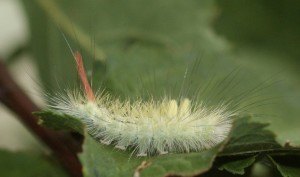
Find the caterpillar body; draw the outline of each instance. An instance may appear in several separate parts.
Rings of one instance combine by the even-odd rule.
[[[69,115],[82,121],[85,125],[89,134],[103,144],[112,145],[116,148],[124,150],[131,149],[133,154],[140,156],[147,156],[155,154],[165,154],[171,152],[179,153],[182,152],[196,152],[213,147],[225,140],[229,133],[232,126],[233,116],[236,115],[236,111],[231,111],[226,104],[221,103],[215,107],[207,106],[203,102],[187,98],[173,99],[166,96],[160,100],[151,99],[146,101],[141,100],[137,100],[133,102],[129,100],[122,101],[112,98],[108,93],[100,92],[95,96],[88,82],[83,67],[81,54],[77,52],[73,54],[77,64],[78,73],[85,91],[85,95],[78,91],[69,92],[65,95],[60,94],[50,98],[51,102],[50,107],[56,111]]]

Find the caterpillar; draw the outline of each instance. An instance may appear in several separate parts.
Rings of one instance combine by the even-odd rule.
[[[91,88],[86,76],[81,55],[78,51],[73,54],[76,61],[78,73],[84,90],[84,95],[80,90],[74,91],[68,91],[67,94],[59,94],[49,97],[50,101],[49,107],[57,112],[69,115],[83,122],[87,128],[87,132],[101,143],[107,145],[112,145],[116,148],[123,150],[130,150],[137,156],[161,155],[169,153],[197,152],[211,148],[225,140],[229,133],[233,122],[233,118],[238,112],[234,110],[230,110],[228,104],[221,102],[215,106],[209,106],[198,100],[185,97],[179,99],[175,99],[165,96],[158,100],[154,99],[145,100],[139,99],[132,102],[128,99],[122,100],[114,98],[108,93],[100,91],[95,94]]]

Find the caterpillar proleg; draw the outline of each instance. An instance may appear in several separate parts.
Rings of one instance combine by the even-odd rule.
[[[153,98],[146,100],[139,99],[134,101],[115,99],[109,94],[103,91],[98,92],[94,94],[86,77],[82,62],[82,58],[80,53],[76,52],[73,54],[77,64],[78,73],[84,89],[84,95],[80,90],[67,92],[67,95],[59,94],[50,98],[50,107],[54,110],[61,113],[69,115],[82,121],[85,125],[89,134],[103,144],[112,145],[116,148],[123,150],[129,149],[138,156],[147,156],[155,154],[161,155],[169,153],[196,152],[213,147],[225,140],[229,133],[232,126],[233,118],[238,112],[231,110],[225,102],[221,102],[215,106],[209,106],[199,100],[186,97],[182,97],[178,99],[165,96],[159,100]]]

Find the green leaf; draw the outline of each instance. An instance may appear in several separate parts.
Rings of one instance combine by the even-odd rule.
[[[215,148],[197,153],[179,154],[170,154],[161,156],[144,158],[132,156],[129,151],[123,151],[115,149],[111,146],[104,145],[87,135],[86,135],[83,149],[84,151],[80,156],[82,162],[85,175],[89,177],[97,176],[102,173],[106,176],[129,176],[135,173],[136,168],[144,161],[152,163],[140,173],[144,176],[160,176],[172,173],[173,174],[187,175],[196,174],[200,174],[210,169],[216,156],[220,150],[220,146]],[[253,164],[255,160],[255,156],[251,156],[244,160],[245,155],[249,155],[261,153],[280,156],[291,155],[295,155],[300,153],[300,148],[292,147],[282,147],[277,143],[276,143],[274,134],[269,131],[265,130],[266,124],[250,122],[250,117],[244,117],[240,118],[237,118],[232,131],[229,137],[228,143],[224,150],[219,154],[223,159],[227,159],[227,163],[222,165],[219,169],[224,169],[235,174],[244,174],[244,168],[246,168]],[[57,129],[64,129],[83,132],[84,127],[80,121],[67,115],[59,114],[49,110],[46,111],[35,113],[36,115],[40,116],[43,122],[43,125]],[[234,157],[242,158],[242,160],[231,159],[234,154]]]
[[[265,129],[265,127],[269,125],[267,124],[251,122],[250,121],[250,117],[242,117],[244,118],[239,118],[235,121],[233,129],[229,137],[229,140],[223,151],[221,152],[220,156],[237,155],[254,154],[256,153],[276,150],[281,148],[281,146],[276,142],[274,133],[270,131]]]
[[[219,167],[219,170],[227,170],[227,171],[232,173],[235,174],[243,175],[245,172],[245,170],[244,169],[250,166],[255,162],[256,158],[257,157],[253,156],[245,159],[233,161],[229,162],[224,164]]]
[[[108,177],[127,176],[133,176],[137,167],[144,161],[150,162],[150,165],[141,171],[141,177],[153,177],[166,175],[171,173],[174,174],[190,175],[193,174],[200,174],[208,170],[211,166],[220,146],[204,151],[197,153],[170,154],[154,157],[139,157],[131,156],[131,152],[115,149],[111,146],[107,146],[100,143],[95,140],[89,136],[86,136],[85,141],[83,148],[83,153],[79,156],[82,162],[84,174],[87,177],[91,177],[104,176]]]
[[[83,130],[84,126],[82,122],[77,119],[65,114],[56,113],[56,112],[49,110],[44,110],[46,111],[36,112],[34,114],[40,117],[40,121],[39,123],[46,127],[53,128],[51,129],[56,129],[60,130],[61,129],[73,131],[83,134]]]
[[[300,157],[298,153],[298,156],[293,156],[288,160],[286,159],[282,162],[278,162],[275,157],[267,156],[274,165],[283,177],[299,177],[300,175],[300,167],[299,165],[300,161]],[[284,156],[283,158],[285,158]]]
[[[49,157],[43,155],[39,155],[32,152],[9,152],[4,150],[0,150],[0,168],[1,176],[6,177],[36,177],[40,176],[47,177],[66,177],[68,176],[58,163]]]
[[[129,176],[133,174],[138,166],[144,161],[151,162],[150,166],[144,169],[141,173],[145,176],[160,176],[171,173],[184,175],[199,174],[209,170],[215,157],[220,149],[220,146],[215,148],[197,153],[181,154],[170,154],[162,156],[142,158],[140,157],[131,156],[130,152],[115,149],[111,146],[104,145],[87,135],[83,146],[84,151],[80,156],[86,176],[92,177],[101,174],[105,174],[105,176]],[[255,154],[263,152],[268,154],[283,155],[299,154],[300,149],[291,147],[285,149],[276,143],[274,134],[267,130],[265,130],[266,124],[250,122],[250,117],[237,118],[230,136],[228,143],[224,149],[219,155],[221,157],[242,155],[240,156]],[[82,132],[83,130],[83,126],[81,122],[76,119],[64,114],[60,114],[47,110],[47,111],[35,113],[37,115],[41,117],[43,125],[57,129],[65,129]],[[231,159],[221,166],[220,169],[224,169],[235,174],[244,174],[244,169],[251,165],[255,161],[255,157],[252,156],[246,159],[236,161]]]
[[[275,140],[275,135],[271,131],[264,129],[269,125],[255,122],[250,122],[250,117],[241,117],[243,118],[238,118],[234,125],[233,129],[229,137],[228,144],[224,147],[223,151],[218,155],[223,160],[219,161],[221,159],[217,157],[216,164],[223,164],[218,168],[221,170],[226,170],[234,174],[244,174],[244,169],[252,165],[255,161],[257,156],[254,155],[259,154],[260,159],[267,156],[271,159],[275,157],[280,158],[291,158],[294,160],[284,160],[292,162],[297,160],[296,165],[300,163],[299,153],[300,155],[300,148],[296,147],[283,147],[278,144]],[[291,171],[292,175],[294,172],[298,172],[296,167],[286,165],[288,166],[282,166],[282,173]],[[278,164],[277,168],[281,167]],[[236,160],[237,157],[240,160]],[[274,159],[272,163],[275,163]],[[223,162],[226,161],[226,163]]]

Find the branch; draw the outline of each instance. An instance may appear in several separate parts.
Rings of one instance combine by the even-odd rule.
[[[38,123],[38,118],[31,113],[40,110],[27,96],[21,89],[14,81],[8,71],[1,59],[0,60],[0,101],[12,111],[17,114],[19,119],[29,130],[45,144],[50,148],[55,156],[65,168],[71,176],[76,177],[82,177],[82,167],[76,153],[78,150],[72,150],[67,146],[65,142],[59,141],[63,139],[71,142],[75,142],[72,138],[66,134],[59,133],[52,130],[41,127]]]

